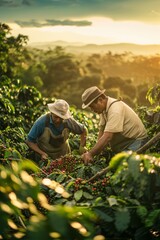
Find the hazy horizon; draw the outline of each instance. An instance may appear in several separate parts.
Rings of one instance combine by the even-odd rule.
[[[30,45],[34,44],[32,45],[39,43],[39,44],[48,43],[57,43],[55,42],[65,44],[69,43],[70,44],[85,45],[130,45],[145,46],[152,46],[150,45],[160,46],[160,42],[159,44],[143,44],[131,43],[125,42],[109,43],[98,43],[88,42],[90,43],[83,42],[73,41],[57,40],[53,40],[49,41],[41,41],[33,42],[29,42],[29,46]]]
[[[128,43],[145,45],[148,44],[160,44],[160,10],[160,1],[154,0],[146,0],[145,3],[141,0],[121,0],[117,1],[109,0],[92,0],[88,1],[84,0],[23,0],[4,0],[0,2],[0,21],[9,25],[12,29],[12,33],[15,37],[19,34],[26,35],[29,37],[29,44],[38,42],[57,41],[80,42],[84,44],[105,44]]]
[[[28,44],[28,47],[35,48],[43,50],[53,49],[57,46],[60,46],[64,48],[66,52],[69,52],[75,54],[91,54],[95,53],[98,54],[106,54],[107,52],[111,52],[114,54],[133,53],[131,54],[138,55],[142,55],[146,56],[153,55],[151,56],[156,55],[160,53],[160,44],[156,45],[144,45],[128,43],[122,43],[104,44],[86,43],[74,42],[69,42],[60,40],[60,41],[39,42],[37,42]]]

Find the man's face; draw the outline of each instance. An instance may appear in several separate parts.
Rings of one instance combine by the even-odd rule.
[[[104,109],[103,102],[101,98],[96,99],[94,102],[91,103],[89,107],[90,107],[91,111],[96,112],[94,113],[101,114],[102,113]]]
[[[63,119],[56,115],[52,113],[52,119],[54,124],[57,125],[61,124],[63,120]]]

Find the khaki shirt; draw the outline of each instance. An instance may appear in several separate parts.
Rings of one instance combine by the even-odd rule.
[[[108,97],[108,101],[107,104],[106,109],[100,116],[100,121],[99,126],[100,124],[100,129],[105,132],[110,132],[115,133],[112,141],[112,145],[117,145],[122,143],[123,148],[127,147],[126,143],[123,147],[124,139],[134,140],[133,141],[136,139],[143,139],[147,137],[147,133],[145,128],[141,120],[135,112],[126,104],[122,101],[117,101],[114,98]],[[131,143],[132,142],[127,140],[127,144]],[[116,101],[115,103],[112,102]],[[119,148],[118,145],[117,148]]]

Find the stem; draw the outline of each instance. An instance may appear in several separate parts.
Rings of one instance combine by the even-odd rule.
[[[142,153],[146,150],[148,149],[159,140],[160,140],[160,132],[158,133],[153,137],[144,145],[136,151],[138,154]]]

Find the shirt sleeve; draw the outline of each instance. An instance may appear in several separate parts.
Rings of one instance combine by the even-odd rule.
[[[70,131],[75,134],[82,134],[85,128],[83,124],[80,123],[73,118],[68,119],[66,120],[67,126]]]
[[[37,139],[41,136],[44,131],[45,125],[45,118],[46,120],[45,116],[41,116],[43,117],[38,118],[33,125],[29,132],[27,136],[27,140],[32,142],[36,143]]]

